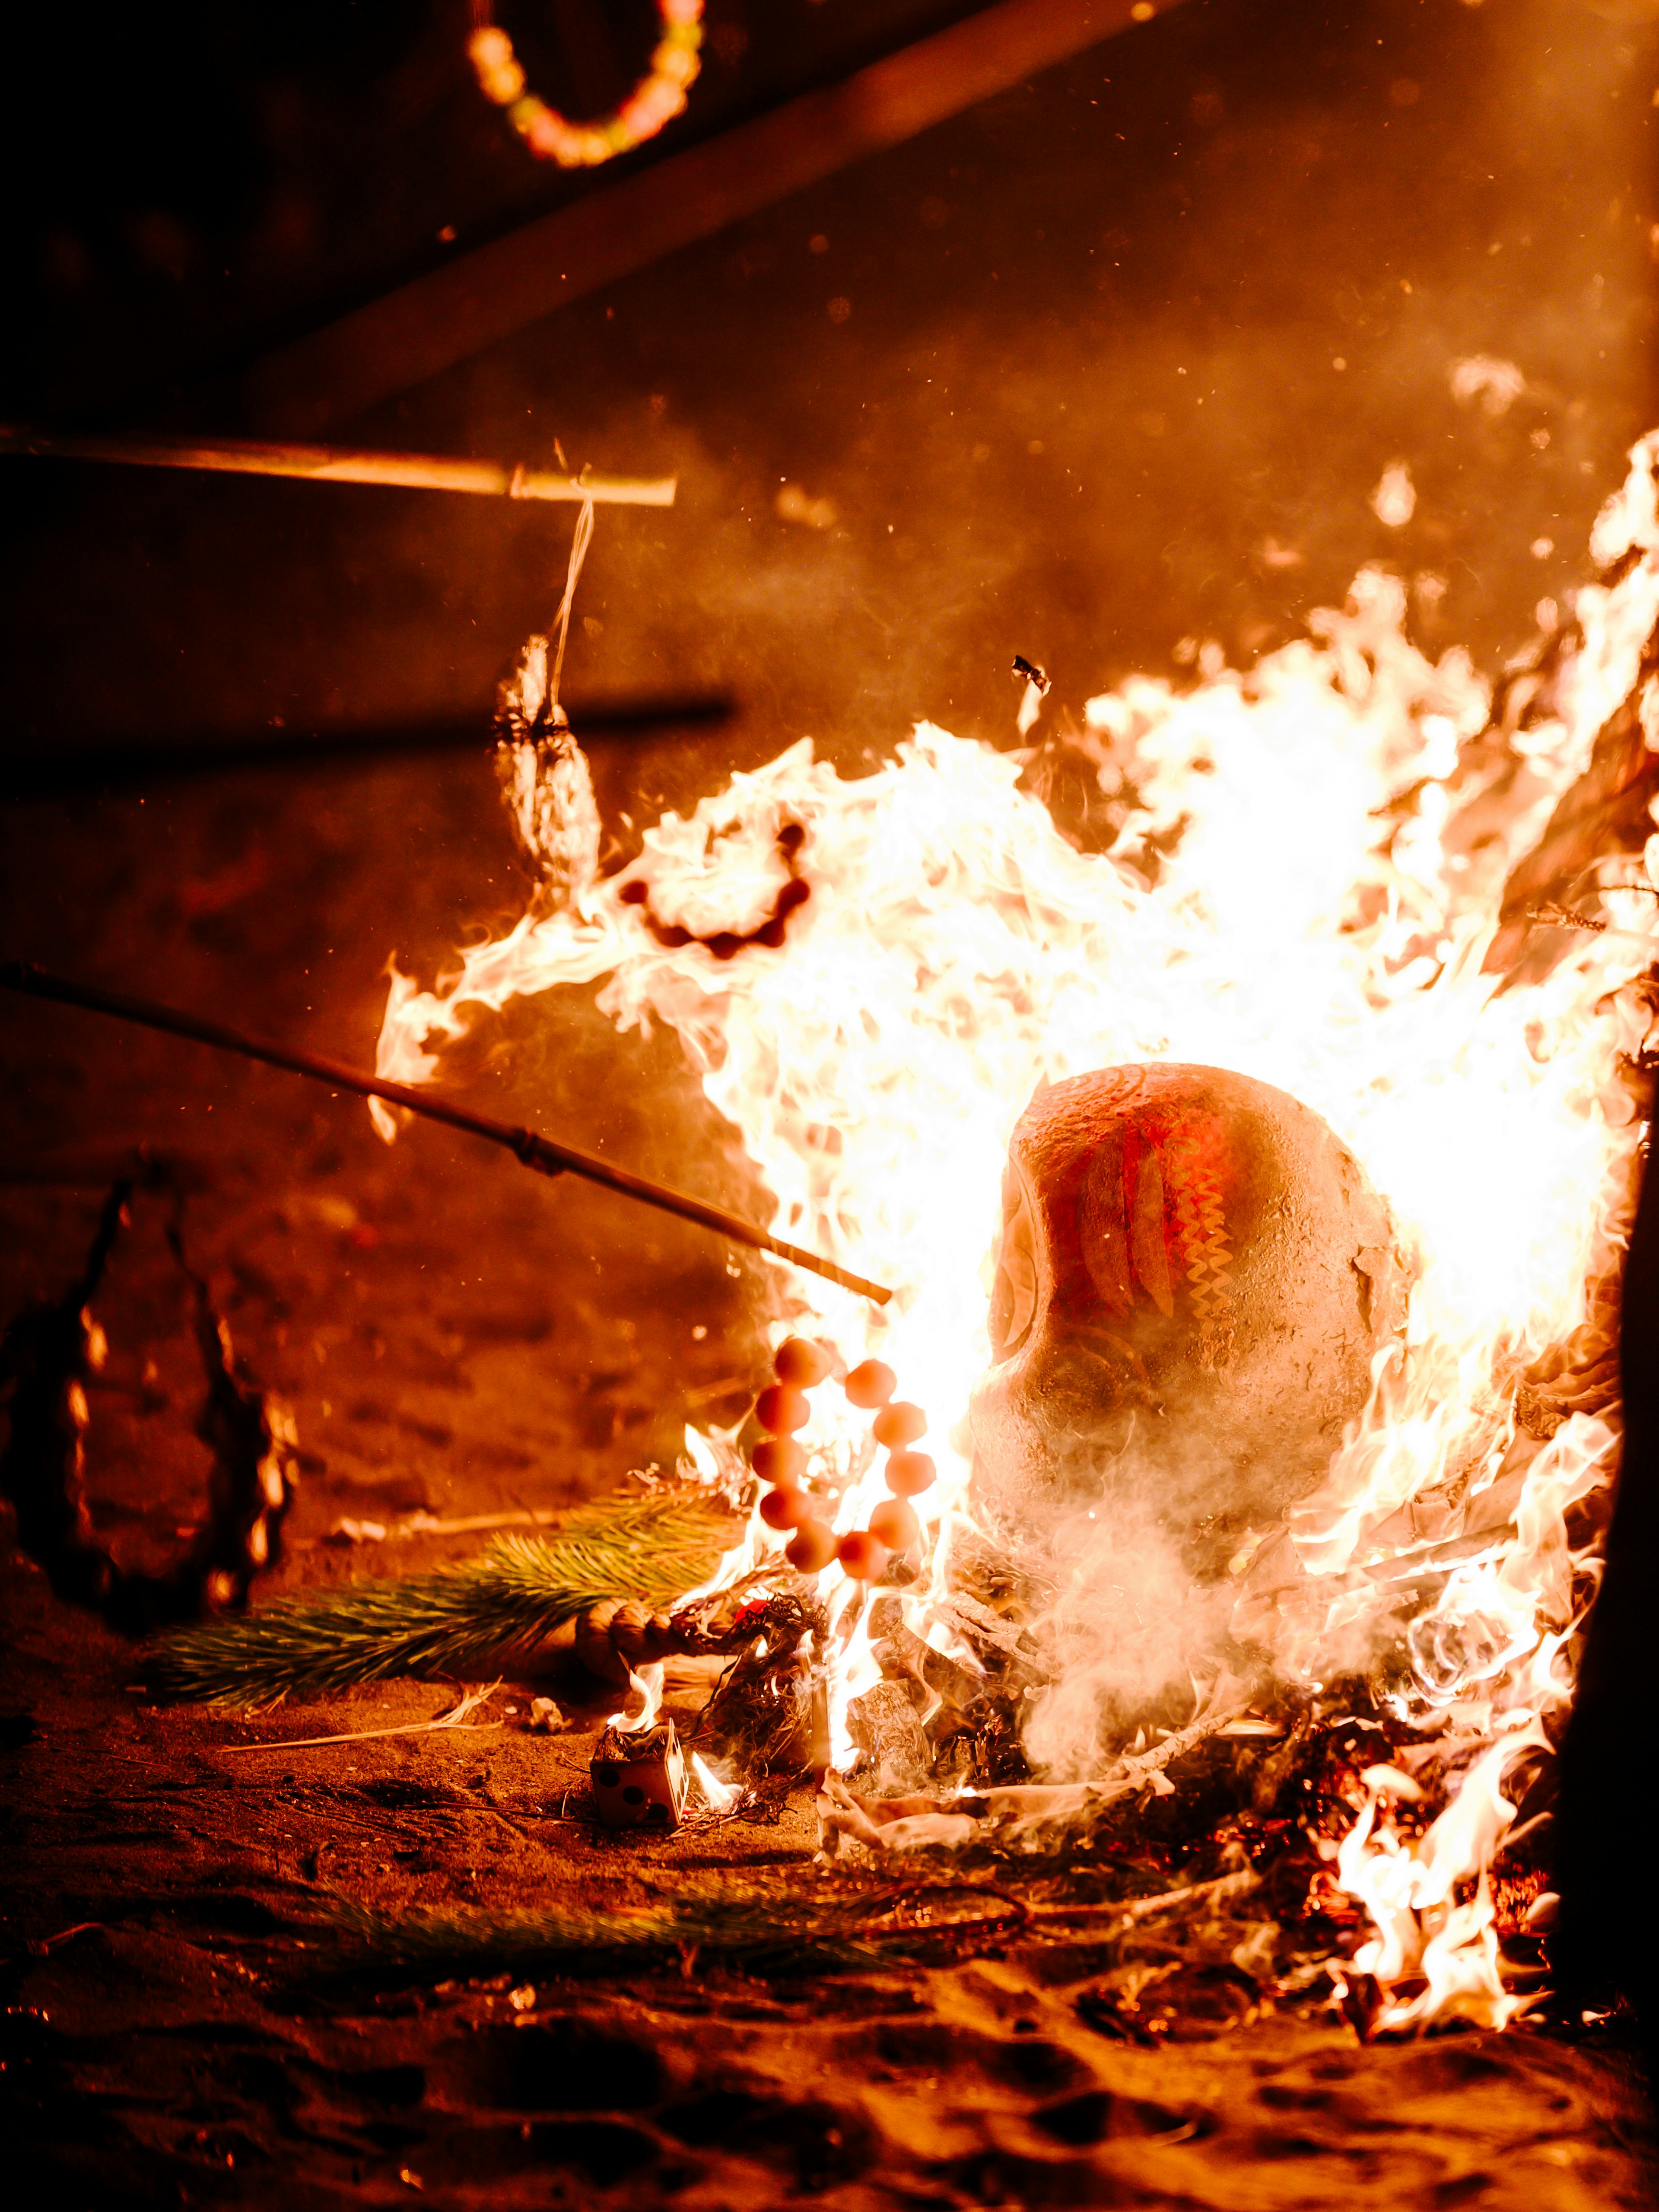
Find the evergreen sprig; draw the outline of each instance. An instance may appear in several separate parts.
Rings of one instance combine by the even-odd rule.
[[[569,1906],[513,1910],[454,1909],[392,1914],[339,1898],[330,1905],[327,1924],[341,1947],[325,1972],[384,1968],[420,1975],[441,1972],[477,1978],[503,1972],[581,1972],[692,1954],[739,1961],[750,1972],[805,1972],[842,1970],[960,1955],[963,1943],[1002,1942],[1018,1933],[1024,1915],[1001,1891],[989,1894],[1013,1910],[953,1920],[919,1923],[899,1917],[905,1909],[927,1905],[929,1884],[915,1880],[827,1899],[787,1896],[691,1895],[614,1911]],[[965,1886],[951,1881],[943,1889],[958,1897]]]
[[[319,1695],[399,1675],[461,1674],[485,1662],[527,1652],[562,1624],[606,1598],[630,1598],[665,1606],[707,1579],[737,1531],[728,1512],[718,1501],[670,1492],[607,1501],[580,1510],[552,1537],[502,1535],[466,1564],[399,1580],[358,1582],[325,1594],[280,1601],[256,1613],[220,1619],[172,1636],[153,1649],[145,1674],[155,1695],[204,1703],[265,1705],[286,1695]]]
[[[447,1910],[398,1915],[341,1901],[328,1918],[353,1967],[379,1966],[417,1973],[447,1972],[477,1978],[501,1972],[597,1970],[693,1951],[742,1960],[750,1966],[807,1971],[877,1964],[888,1948],[915,1942],[915,1930],[864,1930],[872,1909],[826,1911],[774,1899],[695,1899],[611,1911],[564,1908],[494,1911]]]

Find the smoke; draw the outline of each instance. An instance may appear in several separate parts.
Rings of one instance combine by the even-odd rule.
[[[1058,1586],[1052,1609],[1039,1632],[1054,1678],[1025,1726],[1024,1741],[1033,1766],[1046,1780],[1079,1781],[1099,1771],[1103,1751],[1127,1747],[1139,1728],[1180,1724],[1190,1718],[1194,1681],[1214,1674],[1236,1592],[1230,1584],[1197,1582],[1170,1534],[1140,1500],[1115,1496],[1070,1517],[1054,1530],[1042,1565]]]

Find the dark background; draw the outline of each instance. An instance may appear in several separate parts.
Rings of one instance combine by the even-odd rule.
[[[357,441],[550,462],[556,437],[575,463],[683,475],[674,513],[602,516],[570,679],[578,695],[712,684],[735,689],[747,710],[738,750],[750,759],[805,731],[850,757],[890,745],[915,714],[1005,738],[1015,649],[1044,660],[1068,703],[1206,635],[1244,659],[1288,635],[1370,556],[1446,580],[1426,640],[1467,641],[1488,665],[1528,634],[1535,601],[1582,575],[1585,526],[1652,410],[1654,9],[1643,0],[1186,1],[1164,15],[538,325],[336,434]],[[611,181],[534,163],[471,81],[461,7],[315,4],[276,9],[233,3],[82,27],[30,17],[3,95],[12,337],[0,367],[0,413],[51,424],[249,431],[243,379],[269,349],[526,216]],[[8,462],[1,480],[8,743],[415,713],[477,702],[550,604],[568,522],[559,515],[423,495],[132,477],[89,466]],[[840,0],[717,1],[692,106],[635,168],[969,10]],[[547,96],[577,109],[622,89],[649,34],[644,8],[512,4],[505,16]],[[1513,361],[1528,388],[1500,420],[1453,403],[1449,367],[1472,353]],[[1411,464],[1420,501],[1405,531],[1384,530],[1366,502],[1392,459]],[[830,530],[781,520],[774,501],[783,479],[835,504]]]

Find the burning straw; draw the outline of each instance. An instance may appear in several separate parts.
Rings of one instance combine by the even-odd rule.
[[[1133,1852],[1163,1900],[1177,1863],[1213,1902],[1261,1889],[1260,1989],[1329,1991],[1364,2030],[1512,2019],[1540,1972],[1518,1957],[1548,1875],[1535,1814],[1572,1687],[1573,1640],[1592,1596],[1620,1433],[1610,1347],[1654,1036],[1647,900],[1659,875],[1659,840],[1642,855],[1647,884],[1601,889],[1607,929],[1531,931],[1526,916],[1579,893],[1586,794],[1656,782],[1659,434],[1598,522],[1576,623],[1498,700],[1458,651],[1431,664],[1406,635],[1404,588],[1380,571],[1246,676],[1215,667],[1188,694],[1142,678],[1089,704],[1077,751],[1101,790],[1103,848],[1068,843],[1036,793],[1045,766],[923,726],[875,774],[846,781],[803,745],[651,830],[623,878],[600,879],[591,786],[568,729],[544,725],[545,641],[526,659],[509,793],[520,834],[548,872],[541,896],[506,939],[471,947],[439,992],[394,975],[370,1096],[417,1104],[442,1046],[514,997],[592,982],[619,1026],[667,1022],[777,1199],[774,1224],[881,1270],[896,1291],[875,1306],[838,1260],[818,1263],[772,1337],[810,1336],[822,1382],[879,1366],[901,1458],[925,1407],[940,1480],[910,1486],[923,1526],[872,1542],[884,1470],[852,1392],[810,1381],[769,1394],[768,1480],[805,1485],[823,1526],[794,1573],[776,1549],[789,1501],[742,1529],[629,1535],[630,1507],[606,1507],[550,1545],[501,1542],[470,1568],[286,1607],[181,1640],[162,1664],[174,1693],[235,1697],[478,1662],[586,1613],[599,1656],[635,1662],[689,1641],[737,1656],[702,1740],[744,1760],[818,1771],[825,1842],[872,1854],[963,1849],[1048,1871]],[[1385,1200],[1410,1289],[1403,1324],[1386,1326],[1322,1481],[1239,1529],[1197,1565],[1131,1437],[1063,1533],[993,1516],[972,1474],[990,1283],[1000,1280],[999,1342],[1046,1328],[1051,1294],[1015,1207],[998,1220],[1011,1132],[1032,1094],[1073,1077],[1180,1065],[1270,1085],[1316,1116]],[[1188,1293],[1158,1258],[1165,1193],[1142,1162],[1128,1231],[1140,1281],[1168,1316]],[[1203,1222],[1205,1343],[1224,1364],[1229,1224]],[[712,1486],[730,1446],[687,1433],[693,1469]],[[695,1918],[629,1936],[698,1942]]]

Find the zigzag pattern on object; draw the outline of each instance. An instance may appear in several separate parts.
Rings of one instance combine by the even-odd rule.
[[[1176,1220],[1184,1267],[1197,1316],[1206,1328],[1231,1321],[1233,1297],[1230,1270],[1232,1258],[1223,1200],[1216,1135],[1188,1127],[1176,1132],[1166,1144],[1165,1155],[1174,1173]]]

